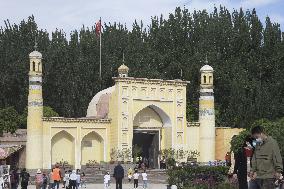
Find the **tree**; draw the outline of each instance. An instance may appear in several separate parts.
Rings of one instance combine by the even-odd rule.
[[[151,17],[151,23],[148,27],[141,22],[135,20],[131,29],[120,23],[104,23],[102,35],[102,79],[98,77],[99,67],[99,39],[95,31],[95,26],[85,27],[73,31],[69,34],[57,29],[50,34],[38,27],[33,16],[17,24],[11,24],[7,19],[0,29],[0,109],[12,106],[19,112],[23,112],[27,104],[29,60],[28,55],[33,49],[35,37],[37,38],[39,49],[43,55],[44,74],[43,79],[43,93],[45,105],[51,107],[62,116],[69,117],[81,117],[86,116],[86,109],[93,96],[103,89],[113,85],[112,77],[117,75],[117,69],[122,63],[123,53],[125,58],[125,63],[130,69],[130,76],[165,79],[182,79],[190,81],[187,90],[187,116],[189,121],[198,121],[198,106],[200,75],[199,70],[205,63],[206,56],[209,63],[214,69],[214,92],[217,116],[217,126],[248,128],[257,120],[264,118],[271,120],[276,120],[284,116],[284,76],[284,37],[279,24],[274,22],[268,17],[263,25],[259,19],[255,9],[246,11],[241,9],[230,12],[225,6],[215,7],[213,12],[195,10],[191,12],[186,8],[179,7],[166,18],[162,15]]]
[[[54,109],[48,106],[44,106],[43,109],[43,116],[46,117],[59,117],[59,114],[53,110]],[[26,129],[27,127],[27,120],[28,112],[28,108],[26,107],[23,113],[19,116],[20,120],[19,125],[20,123],[20,128]]]
[[[19,123],[20,121],[18,112],[12,107],[7,107],[9,108],[1,109],[0,112],[0,136],[2,136],[4,132],[9,132],[13,133],[18,129]]]

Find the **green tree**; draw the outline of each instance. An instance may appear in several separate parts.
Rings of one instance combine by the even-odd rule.
[[[59,117],[59,114],[53,110],[54,109],[48,106],[44,106],[43,109],[43,116],[46,117]],[[20,123],[20,128],[26,129],[27,127],[27,122],[28,108],[26,107],[23,113],[19,116],[20,120],[19,125]]]
[[[3,135],[4,132],[9,132],[13,133],[18,129],[19,123],[20,121],[18,112],[12,107],[7,107],[9,108],[1,109],[0,112],[0,136]]]

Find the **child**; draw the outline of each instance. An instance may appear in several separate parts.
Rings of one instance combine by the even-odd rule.
[[[145,189],[147,188],[147,174],[145,169],[143,173],[142,173],[143,187]]]
[[[63,188],[69,188],[69,183],[70,171],[68,172],[69,171],[65,171],[65,174],[63,180]]]
[[[139,175],[138,170],[135,170],[135,172],[133,176],[134,180],[134,189],[138,188],[138,183]]]
[[[128,171],[128,181],[131,182],[133,172],[131,168],[129,168]]]
[[[110,176],[109,172],[105,172],[107,173],[104,175],[104,189],[108,189],[110,185]]]
[[[66,178],[68,173],[69,172],[65,171],[63,179],[63,187],[61,188],[65,188],[66,186]]]
[[[86,179],[85,174],[86,173],[82,172],[81,177],[81,187],[83,187],[83,184],[86,189]]]

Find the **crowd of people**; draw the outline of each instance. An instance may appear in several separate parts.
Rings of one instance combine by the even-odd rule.
[[[35,186],[36,189],[59,189],[59,185],[62,181],[63,185],[63,188],[70,189],[86,188],[86,183],[85,174],[83,171],[81,174],[80,170],[69,170],[62,174],[60,169],[58,165],[56,165],[50,172],[42,171],[38,169],[33,179],[32,180],[30,175],[25,168],[19,173],[18,173],[16,169],[12,169],[10,173],[10,188],[13,189],[17,189],[20,184],[21,189],[27,189],[28,185],[33,182],[34,182]],[[2,189],[1,187],[0,185],[0,189]]]
[[[284,189],[283,170],[283,163],[279,147],[277,141],[270,136],[266,134],[264,128],[260,126],[255,126],[251,131],[251,135],[247,136],[243,142],[242,148],[237,152],[235,152],[234,157],[235,161],[233,174],[233,178],[237,179],[238,183],[239,189]]]
[[[50,172],[43,171],[38,169],[34,177],[29,174],[25,168],[19,173],[16,169],[12,169],[10,173],[10,187],[8,187],[12,189],[16,189],[20,186],[23,189],[27,189],[29,184],[33,183],[36,189],[59,189],[59,184],[62,183],[62,188],[70,189],[87,188],[86,181],[86,176],[84,172],[81,173],[80,170],[68,170],[63,173],[57,164]],[[138,188],[138,183],[141,176],[143,183],[143,188],[146,189],[147,187],[147,176],[146,169],[141,169],[136,166],[133,171],[130,167],[127,173],[129,184],[133,179],[134,189]],[[116,189],[122,189],[123,180],[125,175],[124,169],[119,162],[115,167],[113,172],[113,176],[115,180],[116,185]],[[106,171],[103,179],[104,189],[110,189],[111,180],[110,171]],[[4,189],[3,188],[0,182],[0,189]],[[140,175],[139,169],[143,171]]]
[[[134,189],[138,188],[139,178],[142,177],[142,181],[143,185],[142,184],[143,189],[146,189],[148,186],[148,176],[146,172],[146,169],[141,167],[139,168],[139,166],[135,166],[134,170],[134,172],[132,168],[129,168],[127,174],[128,182],[131,183],[133,178]],[[124,169],[119,162],[118,165],[114,168],[114,172],[113,177],[115,178],[116,184],[116,189],[122,189],[122,181],[124,178]],[[142,170],[142,172],[140,175],[139,170],[139,169]],[[105,187],[105,189],[109,188],[107,187]]]

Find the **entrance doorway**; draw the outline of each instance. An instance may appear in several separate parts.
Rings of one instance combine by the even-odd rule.
[[[159,158],[160,140],[160,134],[159,130],[148,130],[138,129],[133,131],[133,146],[137,145],[141,150],[141,154],[142,158],[141,161],[145,163],[146,167],[151,168],[159,168],[159,161],[158,156]]]

